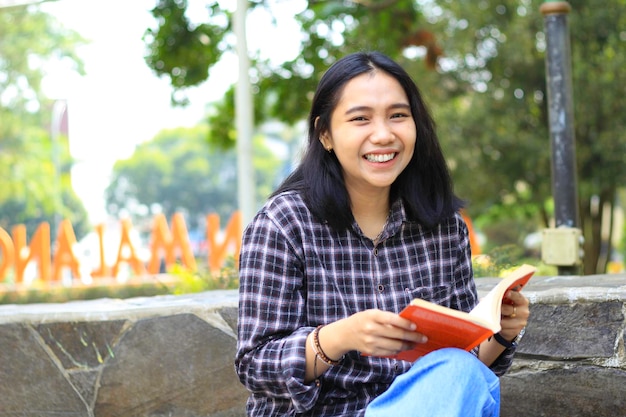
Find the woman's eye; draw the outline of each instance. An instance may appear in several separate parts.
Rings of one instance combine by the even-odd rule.
[[[351,121],[363,121],[367,120],[365,116],[359,116],[352,118]]]
[[[398,118],[411,117],[408,114],[404,113],[396,113],[392,115],[392,118]]]

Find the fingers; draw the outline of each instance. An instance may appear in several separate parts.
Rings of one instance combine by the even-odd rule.
[[[387,339],[391,339],[411,343],[423,343],[424,336],[421,334],[416,332],[417,328],[416,324],[411,321],[393,313],[381,311],[377,311],[378,327],[376,330],[377,336]]]
[[[525,323],[528,319],[530,315],[530,311],[528,306],[512,306],[508,305],[502,307],[502,320],[513,320]]]
[[[502,315],[507,317],[514,318],[524,312],[528,313],[528,309],[529,303],[528,299],[521,293],[517,291],[509,291],[506,296],[502,306]]]
[[[502,306],[501,333],[506,336],[515,337],[527,324],[530,315],[529,300],[521,293],[517,291],[509,291]]]
[[[401,317],[396,314],[379,310],[369,310],[367,311],[355,314],[354,318],[358,320],[360,330],[353,335],[359,340],[359,346],[357,350],[367,354],[381,356],[390,356],[414,347],[416,343],[422,343],[426,341],[425,336],[415,331],[416,327],[414,323]]]
[[[506,296],[505,299],[509,300],[509,302],[513,305],[519,306],[522,305],[526,305],[526,307],[529,303],[528,299],[520,292],[518,291],[509,291]]]

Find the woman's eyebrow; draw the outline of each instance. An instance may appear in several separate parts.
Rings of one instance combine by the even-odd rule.
[[[353,113],[357,113],[367,111],[371,111],[372,109],[371,107],[367,106],[355,106],[346,110],[345,114],[348,115]]]
[[[354,113],[356,113],[366,111],[371,111],[372,109],[371,107],[367,106],[355,106],[350,108],[344,113],[347,115]],[[410,105],[406,103],[395,103],[388,107],[390,109],[410,109]]]

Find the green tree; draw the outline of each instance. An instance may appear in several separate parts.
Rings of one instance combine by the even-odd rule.
[[[193,128],[180,128],[163,130],[152,140],[139,145],[130,158],[116,162],[113,168],[112,180],[105,192],[108,212],[113,215],[127,213],[139,220],[150,218],[155,210],[162,211],[169,219],[176,212],[185,213],[189,228],[194,229],[201,225],[208,213],[218,213],[221,218],[228,219],[237,208],[236,155],[233,150],[223,150],[209,147],[205,140],[208,128],[204,124]],[[255,144],[254,166],[258,173],[256,187],[258,201],[265,199],[272,189],[280,162],[257,137]]]
[[[292,61],[276,65],[268,61],[252,57],[251,76],[255,84],[254,107],[254,120],[259,124],[273,119],[292,124],[306,117],[311,96],[322,73],[337,57],[361,48],[378,49],[398,57],[402,49],[411,46],[425,46],[427,66],[434,67],[437,56],[441,54],[433,34],[425,30],[426,24],[414,0],[388,0],[380,2],[365,0],[351,1],[309,1],[309,9],[295,17],[301,24],[303,37],[302,54]],[[146,30],[145,40],[148,50],[146,61],[157,75],[168,77],[174,90],[172,96],[175,103],[186,104],[185,90],[202,82],[210,76],[212,67],[225,52],[234,50],[234,38],[227,36],[232,30],[232,15],[215,0],[207,0],[207,23],[191,22],[186,14],[187,0],[158,0],[152,12],[158,26]],[[211,133],[209,140],[221,147],[234,147],[234,86],[232,86],[214,112],[208,117]],[[271,2],[267,0],[250,1],[250,8],[265,7],[271,12]],[[385,37],[380,35],[380,28],[387,30]]]
[[[185,89],[197,85],[207,79],[210,67],[217,63],[225,49],[229,49],[229,44],[223,40],[225,36],[231,28],[229,12],[221,8],[218,1],[207,1],[208,16],[211,16],[211,22],[197,24],[189,20],[186,13],[188,4],[187,0],[157,0],[155,6],[152,10],[152,14],[156,20],[158,28],[147,30],[144,38],[148,47],[148,53],[145,59],[148,65],[154,70],[157,75],[169,77],[173,88],[172,100],[173,104],[184,104],[188,102],[184,93]]]
[[[304,117],[315,85],[326,67],[339,57],[359,49],[379,49],[401,62],[418,82],[434,111],[459,194],[469,200],[472,217],[488,214],[491,221],[507,221],[509,230],[519,230],[508,238],[520,243],[523,236],[538,227],[547,226],[551,216],[550,147],[547,126],[547,103],[545,83],[545,38],[539,0],[482,0],[477,2],[444,0],[324,1],[309,0],[308,9],[296,17],[302,28],[302,53],[292,61],[273,66],[268,62],[254,61],[252,77],[256,85],[255,120],[278,119],[290,124]],[[626,108],[624,60],[626,0],[610,0],[599,6],[576,0],[569,15],[572,47],[580,211],[586,242],[585,273],[603,272],[610,253],[610,240],[601,234],[602,224],[611,222],[598,207],[610,208],[615,204],[617,187],[625,182],[626,172],[623,162],[626,143],[623,137]],[[211,125],[222,132],[212,137],[230,138],[225,144],[232,145],[233,96],[228,94],[220,112],[212,116]],[[221,10],[205,23],[228,31],[228,14]],[[230,46],[223,36],[218,38],[216,54],[211,54],[211,64]],[[161,6],[185,9],[187,3],[180,0],[160,1]],[[169,18],[185,14],[161,12],[160,27]],[[178,68],[194,66],[194,54],[186,54],[190,59]],[[267,1],[250,2],[251,7],[265,7]],[[175,49],[186,47],[170,37]],[[207,0],[207,4],[215,6],[217,1]]]
[[[69,31],[58,21],[34,7],[0,8],[0,175],[3,179],[3,185],[0,189],[0,226],[6,229],[18,224],[25,224],[29,233],[33,233],[40,222],[47,221],[53,225],[61,218],[70,219],[78,236],[82,236],[88,229],[87,214],[72,188],[70,180],[71,161],[67,137],[61,134],[53,141],[51,128],[53,101],[45,96],[41,89],[41,81],[46,72],[46,65],[53,61],[64,60],[73,65],[77,72],[82,73],[82,64],[73,50],[83,41],[76,33]]]
[[[485,0],[478,3],[447,2],[448,15],[434,23],[449,34],[444,43],[448,63],[460,77],[469,81],[471,92],[449,107],[441,127],[452,148],[464,151],[453,153],[457,185],[470,196],[474,213],[491,211],[510,218],[530,219],[538,215],[545,227],[551,215],[550,147],[547,114],[544,19],[539,10],[542,1]],[[577,0],[569,2],[573,10],[568,16],[572,49],[572,67],[574,94],[574,115],[578,172],[580,218],[585,237],[585,253],[584,272],[588,274],[604,272],[611,253],[611,236],[601,234],[602,225],[612,225],[612,210],[617,202],[618,187],[626,181],[624,126],[626,122],[626,100],[623,87],[626,83],[626,74],[621,69],[626,64],[625,47],[626,0],[612,0],[599,7]],[[449,123],[455,113],[457,123]]]
[[[550,146],[547,125],[547,105],[545,85],[543,20],[539,13],[539,2],[494,1],[469,4],[465,2],[447,3],[445,12],[432,21],[439,31],[448,35],[442,40],[446,55],[443,63],[467,92],[450,101],[437,103],[438,117],[441,136],[445,142],[458,191],[470,201],[469,212],[497,246],[512,243],[521,245],[524,237],[538,228],[547,226],[551,215],[549,200],[551,194],[550,171]]]

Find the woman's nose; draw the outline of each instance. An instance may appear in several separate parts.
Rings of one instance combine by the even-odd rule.
[[[372,141],[376,143],[387,143],[394,140],[395,136],[389,124],[385,119],[381,121],[377,121],[373,126],[373,131],[371,135]]]

